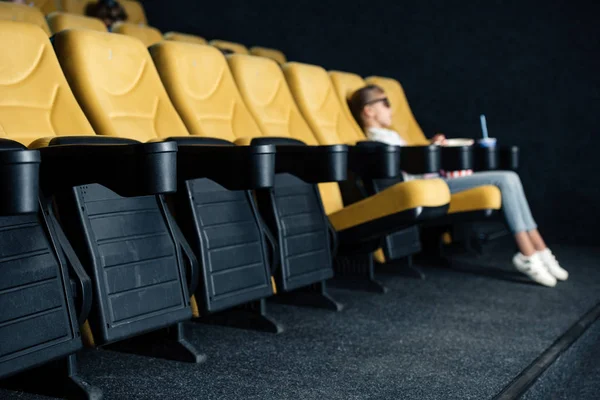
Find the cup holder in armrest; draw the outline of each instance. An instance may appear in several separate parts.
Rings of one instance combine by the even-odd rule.
[[[439,146],[431,145],[425,146],[405,146],[401,147],[401,166],[403,170],[411,174],[416,174],[437,173],[441,168],[441,152]]]
[[[347,145],[329,145],[317,146],[295,145],[277,145],[277,150],[276,173],[289,173],[296,176],[304,181],[308,183],[339,182],[347,179],[348,149]]]
[[[506,170],[517,170],[519,167],[519,146],[508,146],[506,147],[501,147],[499,150],[499,168]]]
[[[350,148],[349,155],[349,163],[348,168],[362,178],[377,179],[388,179],[396,177],[401,174],[401,162],[400,147],[373,141],[363,141],[358,143]]]
[[[0,196],[0,216],[33,213],[38,211],[39,178],[40,154],[37,150],[15,149],[10,149],[2,148],[0,151],[0,185],[2,193]]]
[[[275,146],[269,145],[236,146],[229,142],[206,142],[195,140],[200,138],[190,138],[190,140],[182,140],[176,138],[179,147],[178,158],[178,181],[203,178],[211,179],[230,190],[247,190],[273,187],[274,182],[276,153]]]
[[[441,166],[443,170],[448,171],[469,170],[474,168],[473,155],[473,146],[441,146]]]
[[[74,137],[69,140],[61,137],[51,141],[49,146],[39,149],[42,160],[40,172],[40,181],[43,192],[47,195],[76,186],[98,183],[122,196],[129,197],[175,192],[177,188],[177,144],[173,142],[161,142],[141,143],[132,140],[103,137]]]
[[[488,171],[497,170],[499,165],[498,152],[496,147],[483,147],[477,146],[474,150],[474,169],[477,171]]]

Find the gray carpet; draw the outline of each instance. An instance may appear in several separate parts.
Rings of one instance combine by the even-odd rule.
[[[526,400],[550,399],[557,400],[568,400],[572,399],[583,400],[597,400],[600,396],[600,321],[597,321],[564,353],[546,371],[527,392],[522,398]]]
[[[378,276],[392,289],[385,295],[337,290],[332,294],[347,307],[340,313],[270,304],[270,314],[285,326],[286,332],[276,335],[191,323],[186,325],[190,340],[209,357],[203,365],[191,365],[102,350],[85,351],[80,357],[81,375],[104,391],[106,399],[350,399],[487,399],[493,397],[586,312],[600,301],[600,249],[589,248],[555,247],[554,252],[571,273],[571,279],[552,290],[528,283],[510,267],[511,252],[499,242],[483,258],[455,263],[459,271],[441,268],[426,268],[427,280],[421,281],[387,274]],[[0,391],[1,398],[34,399],[38,396]]]

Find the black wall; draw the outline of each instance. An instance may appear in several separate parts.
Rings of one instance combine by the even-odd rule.
[[[416,117],[427,135],[440,131],[451,137],[476,137],[480,136],[479,114],[486,113],[490,133],[502,143],[520,145],[522,166],[520,173],[536,219],[548,241],[590,244],[600,243],[596,230],[600,212],[600,178],[598,167],[600,156],[600,38],[599,33],[600,3],[559,0],[534,2],[520,1],[491,1],[485,2],[413,0],[409,1],[259,1],[145,0],[150,23],[163,31],[174,30],[197,34],[210,39],[217,38],[277,48],[284,51],[290,60],[319,64],[326,68],[354,72],[364,76],[375,74],[394,77],[402,82]]]

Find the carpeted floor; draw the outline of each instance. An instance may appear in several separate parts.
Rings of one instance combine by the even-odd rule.
[[[522,398],[526,400],[550,399],[557,400],[597,400],[600,396],[600,320],[598,320],[564,353],[546,371]]]
[[[456,270],[426,267],[427,279],[422,281],[388,274],[378,276],[392,289],[385,295],[338,290],[331,293],[346,306],[341,313],[269,304],[270,314],[285,326],[286,332],[277,335],[192,323],[186,325],[190,340],[209,357],[203,365],[192,365],[103,350],[85,351],[80,358],[81,376],[103,390],[105,399],[448,399],[488,399],[493,397],[584,314],[600,301],[600,249],[554,246],[554,252],[571,273],[571,280],[551,289],[527,283],[510,265],[511,247],[499,242],[482,258],[456,263]],[[0,391],[0,398],[36,399],[40,396]]]

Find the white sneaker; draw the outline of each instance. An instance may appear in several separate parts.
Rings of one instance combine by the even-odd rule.
[[[549,248],[547,248],[538,252],[540,258],[544,264],[547,269],[549,273],[559,280],[564,281],[568,279],[569,275],[568,271],[567,271],[560,266],[557,260]]]
[[[518,252],[513,258],[513,264],[518,271],[528,276],[534,281],[544,286],[553,287],[557,284],[557,280],[547,269],[537,253],[535,253],[531,256],[528,257]]]

